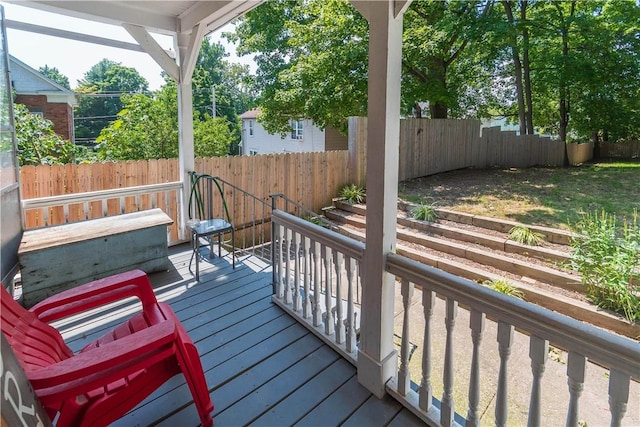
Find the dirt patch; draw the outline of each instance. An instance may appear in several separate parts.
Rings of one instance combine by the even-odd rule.
[[[556,168],[467,169],[448,172],[401,182],[399,186],[399,198],[415,203],[433,203],[440,207],[468,213],[512,220],[528,224],[552,227],[567,230],[580,219],[582,213],[604,210],[616,214],[620,219],[632,217],[634,210],[640,211],[640,188],[637,184],[640,173],[640,161],[623,163],[597,163],[578,167]]]

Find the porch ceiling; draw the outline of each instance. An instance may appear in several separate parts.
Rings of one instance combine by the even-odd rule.
[[[117,25],[129,24],[144,27],[147,31],[170,35],[181,33],[189,34],[196,25],[201,24],[206,25],[206,34],[214,31],[260,4],[264,0],[188,1],[108,1],[101,0],[88,2],[74,1],[13,1],[23,6],[32,7],[64,15]]]

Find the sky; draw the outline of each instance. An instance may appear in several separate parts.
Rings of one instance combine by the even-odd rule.
[[[33,33],[6,28],[9,54],[37,70],[44,65],[57,68],[62,74],[68,77],[72,89],[77,88],[77,83],[91,67],[105,58],[118,62],[125,66],[135,68],[149,83],[149,90],[157,90],[164,82],[161,73],[161,69],[150,56],[144,53]],[[106,38],[136,43],[134,39],[122,28],[118,26],[87,21],[76,18],[68,17],[0,1],[5,10],[5,19],[89,34]],[[254,73],[256,65],[247,57],[238,58],[235,54],[235,47],[220,36],[223,31],[229,31],[233,27],[227,26],[209,36],[215,41],[220,41],[230,55],[227,61],[248,64]],[[173,49],[173,41],[171,37],[153,34],[154,38],[164,49]]]

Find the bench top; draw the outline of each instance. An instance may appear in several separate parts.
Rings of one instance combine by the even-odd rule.
[[[95,239],[163,225],[171,225],[174,221],[160,209],[154,209],[119,215],[59,225],[24,231],[18,252],[22,254],[46,248]]]

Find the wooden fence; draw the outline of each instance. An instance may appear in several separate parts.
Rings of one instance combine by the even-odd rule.
[[[274,154],[196,159],[195,164],[196,171],[216,176],[268,202],[271,194],[281,193],[306,208],[317,212],[331,202],[331,198],[336,196],[340,188],[350,182],[348,167],[349,152],[345,151]],[[178,159],[161,159],[159,160],[114,162],[73,165],[57,165],[25,166],[20,169],[22,200],[55,196],[175,182],[180,180]],[[91,201],[88,215],[81,204],[72,207],[50,206],[45,214],[39,209],[25,210],[25,229],[31,228],[106,216],[150,208],[152,203],[163,209],[177,223],[178,207],[178,190],[158,191],[158,195],[126,196],[126,200],[121,201],[114,195],[105,205],[99,201]],[[172,230],[171,234],[177,236],[177,230]]]
[[[515,132],[504,132],[497,128],[486,128],[481,130],[479,120],[437,119],[403,119],[400,124],[399,177],[400,181],[468,167],[481,168],[499,166],[504,167],[563,166],[565,156],[565,146],[563,142],[535,135],[518,136]],[[366,162],[361,159],[366,152],[367,137],[366,132],[366,117],[352,117],[349,121],[349,149],[352,156],[350,163],[353,173],[352,181],[364,184]]]
[[[640,141],[628,141],[630,142],[610,143],[600,143],[600,157],[605,158],[616,158],[625,159],[640,158]]]

